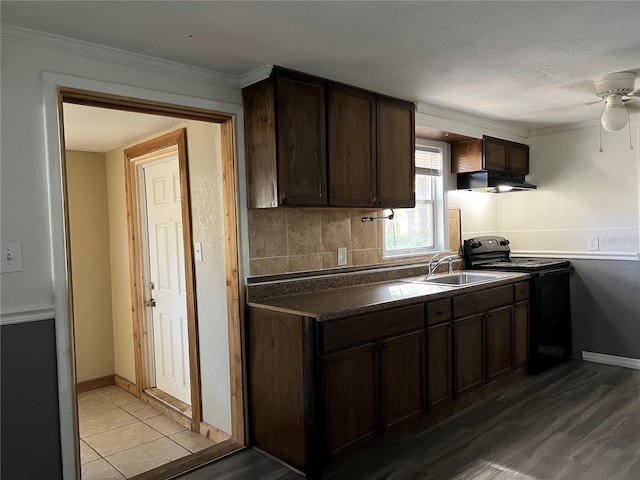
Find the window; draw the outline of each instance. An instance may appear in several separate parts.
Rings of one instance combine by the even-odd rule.
[[[443,249],[444,239],[443,224],[444,220],[443,193],[443,156],[444,148],[440,146],[433,146],[430,141],[430,145],[416,144],[415,157],[416,174],[415,181],[416,204],[414,208],[394,210],[394,220],[384,222],[384,233],[383,252],[385,257],[418,255],[436,252]]]

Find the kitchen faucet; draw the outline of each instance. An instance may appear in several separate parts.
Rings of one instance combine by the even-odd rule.
[[[427,276],[432,275],[441,263],[448,261],[449,269],[449,273],[453,273],[453,260],[459,256],[457,255],[449,255],[444,257],[440,259],[434,264],[434,262],[438,254],[435,254],[431,259],[428,264],[428,271]]]

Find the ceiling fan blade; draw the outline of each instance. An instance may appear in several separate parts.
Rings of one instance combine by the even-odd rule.
[[[640,112],[640,97],[635,97],[633,98],[623,99],[623,102],[628,111],[632,113],[639,112]]]
[[[589,106],[597,104],[602,102],[603,100],[604,102],[604,98],[600,98],[599,100],[595,100],[590,102],[585,102],[584,104],[585,106]]]

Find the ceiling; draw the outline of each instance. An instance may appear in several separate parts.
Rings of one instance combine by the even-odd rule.
[[[500,121],[525,131],[598,119],[602,104],[584,105],[596,99],[592,81],[599,74],[621,71],[640,72],[640,1],[622,2],[615,1],[469,2],[414,2],[392,1],[321,2],[116,1],[1,1],[1,19],[5,23],[100,44],[237,76],[268,64],[279,65],[409,100]]]

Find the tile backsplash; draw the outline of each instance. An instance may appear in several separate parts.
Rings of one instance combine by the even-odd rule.
[[[363,223],[360,218],[384,214],[369,210],[349,209],[311,209],[271,208],[271,209],[249,209],[249,242],[250,272],[251,276],[326,269],[337,267],[337,248],[347,247],[347,266],[354,266],[426,260],[429,256],[382,259],[382,221]]]

